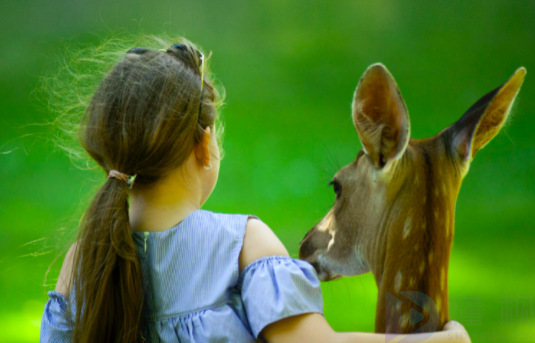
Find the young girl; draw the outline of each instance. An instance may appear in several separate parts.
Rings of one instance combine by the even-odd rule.
[[[220,165],[219,145],[216,136],[219,131],[217,107],[219,95],[206,72],[205,57],[194,45],[184,40],[182,44],[168,45],[163,49],[131,48],[107,74],[92,97],[78,130],[82,147],[103,169],[107,178],[84,215],[77,241],[67,252],[55,290],[49,292],[41,323],[41,342],[254,342],[257,338],[271,342],[380,342],[404,339],[403,335],[387,337],[383,334],[334,332],[324,318],[321,288],[314,268],[304,261],[291,258],[284,246],[268,226],[254,216],[216,213],[200,209],[215,187]],[[467,342],[469,338],[461,324],[449,322],[444,332],[433,333],[427,342]],[[421,341],[429,337],[414,333],[411,338]]]

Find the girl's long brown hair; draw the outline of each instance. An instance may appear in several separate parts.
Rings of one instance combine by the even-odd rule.
[[[128,175],[137,174],[133,187],[153,184],[181,165],[200,141],[205,128],[214,126],[217,118],[216,107],[219,103],[220,97],[209,78],[205,77],[201,96],[200,55],[196,47],[186,40],[168,42],[155,38],[165,52],[142,47],[129,53],[121,52],[122,58],[108,71],[92,96],[77,131],[81,144],[90,156],[104,170],[103,179],[107,176],[110,170],[117,170]],[[74,250],[69,288],[74,296],[76,312],[71,314],[74,342],[142,342],[140,331],[144,325],[142,313],[144,291],[140,263],[129,225],[128,204],[129,189],[126,183],[115,178],[108,178],[98,191],[83,217]],[[183,43],[184,49],[170,48],[171,44]]]

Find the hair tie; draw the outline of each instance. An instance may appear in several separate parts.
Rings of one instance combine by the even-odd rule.
[[[133,186],[137,174],[136,174],[129,176],[116,170],[110,170],[110,171],[107,178],[109,179],[111,178],[115,178],[125,182],[129,185],[129,189],[131,189]]]

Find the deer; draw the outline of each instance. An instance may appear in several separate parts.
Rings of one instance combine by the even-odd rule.
[[[378,289],[375,324],[375,333],[408,333],[440,331],[449,319],[448,298],[448,267],[454,232],[455,206],[463,178],[467,175],[474,156],[500,131],[506,120],[526,74],[526,69],[521,67],[503,84],[485,95],[471,106],[457,121],[434,136],[426,139],[410,139],[410,125],[407,107],[395,80],[384,65],[377,63],[368,67],[359,81],[351,105],[353,123],[362,146],[354,161],[338,170],[331,181],[335,195],[334,204],[325,216],[306,233],[299,246],[299,258],[311,263],[321,281],[330,281],[345,276],[354,276],[372,272]]]

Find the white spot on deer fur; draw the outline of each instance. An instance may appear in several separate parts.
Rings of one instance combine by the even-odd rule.
[[[327,251],[329,251],[331,247],[334,243],[335,239],[336,231],[332,231],[334,232],[331,232],[331,238],[329,242],[327,247]]]
[[[411,277],[409,282],[410,286],[414,286],[414,279],[415,278]]]
[[[402,272],[400,271],[398,271],[395,278],[395,288],[398,292],[400,290],[402,282]]]
[[[327,250],[330,250],[331,247],[334,242],[334,234],[333,236],[329,242],[327,248]]]
[[[322,231],[322,232],[326,231],[330,228],[333,217],[333,210],[331,210],[320,222],[317,229],[318,231]]]
[[[399,319],[399,324],[401,328],[403,328],[407,326],[409,319],[408,313],[404,313]]]
[[[407,237],[410,232],[411,228],[411,217],[407,217],[407,218],[404,225],[403,236],[404,240]]]

